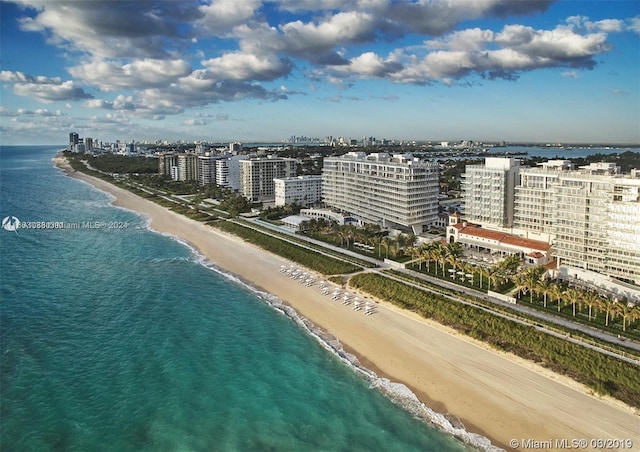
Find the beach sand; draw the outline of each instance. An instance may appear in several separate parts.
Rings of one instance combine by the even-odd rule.
[[[462,421],[468,431],[488,437],[495,445],[512,451],[511,440],[517,440],[519,447],[526,440],[546,441],[558,439],[633,439],[635,451],[640,447],[640,413],[616,400],[592,396],[584,386],[523,359],[497,351],[445,327],[385,303],[377,303],[377,312],[369,317],[323,295],[317,286],[308,287],[293,281],[279,269],[290,262],[198,222],[194,221],[99,179],[71,170],[63,159],[56,159],[56,165],[69,174],[115,196],[114,205],[133,210],[150,217],[152,229],[182,238],[223,270],[235,274],[253,286],[277,296],[314,324],[335,336],[349,352],[355,354],[363,365],[392,381],[404,383],[426,404],[436,411],[453,415]]]

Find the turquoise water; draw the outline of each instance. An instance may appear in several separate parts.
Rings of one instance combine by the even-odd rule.
[[[50,163],[56,149],[49,147],[5,147],[0,150],[0,218],[12,215],[23,221],[124,222],[127,229],[20,229],[14,232],[0,229],[0,330],[1,336],[0,451],[96,450],[291,451],[321,450],[441,451],[469,449],[452,436],[428,426],[394,404],[286,316],[270,306],[254,292],[202,264],[200,257],[176,240],[148,231],[144,218],[109,205],[109,196],[63,174]]]

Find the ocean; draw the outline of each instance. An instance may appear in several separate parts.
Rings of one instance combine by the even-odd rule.
[[[0,231],[0,450],[7,451],[317,451],[455,451],[472,450],[453,436],[422,421],[389,400],[373,383],[330,351],[308,331],[266,301],[269,297],[221,272],[178,239],[152,232],[142,216],[110,205],[110,196],[64,174],[51,165],[56,146],[20,147],[0,147],[0,218],[13,217],[36,228]],[[98,226],[60,229],[62,223]]]

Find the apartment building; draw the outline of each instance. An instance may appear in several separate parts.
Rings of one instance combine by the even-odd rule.
[[[557,211],[554,219],[553,242],[558,264],[601,273],[614,278],[640,285],[640,176],[635,170],[631,176],[620,175],[615,166],[604,172],[601,167],[593,171],[589,167],[563,175],[554,187],[555,200]]]
[[[322,197],[322,175],[308,175],[306,176],[301,176],[285,178],[278,178],[274,179],[275,189],[275,206],[281,206],[296,203],[304,207],[310,207],[315,205],[321,201]]]
[[[235,156],[226,155],[215,162],[216,168],[216,184],[221,187],[225,187],[235,191],[239,191],[241,187],[241,183],[240,172],[241,174],[240,162],[249,158],[247,155],[233,155]]]
[[[379,224],[384,227],[399,228],[411,228],[415,234],[421,233],[425,227],[438,219],[439,166],[434,163],[421,161],[410,154],[392,155],[385,153],[375,153],[367,155],[363,152],[351,152],[341,157],[329,157],[324,159],[322,174],[322,191],[323,201],[327,206],[358,217],[365,222]]]
[[[183,181],[189,181],[198,180],[198,155],[189,153],[185,153],[183,154],[178,154],[178,180]]]
[[[558,266],[591,271],[624,281],[640,284],[640,171],[634,171],[627,175],[620,174],[620,168],[613,163],[599,162],[575,169],[570,161],[555,161],[544,162],[540,168],[524,168],[520,170],[520,183],[515,189],[514,233],[532,238],[545,240],[553,244],[553,253],[557,260]]]
[[[521,167],[519,173],[519,184],[515,187],[514,226],[516,230],[525,230],[527,236],[549,242],[553,236],[554,218],[557,211],[555,197],[555,188],[561,175],[574,168],[570,160],[552,160],[541,164],[536,168]]]
[[[511,158],[493,158],[486,158],[484,164],[476,165],[467,165],[463,176],[462,189],[464,202],[462,208],[463,215],[467,221],[488,227],[501,228],[512,228],[514,217],[514,205],[515,189],[520,168],[520,164],[518,160]]]
[[[222,157],[215,156],[198,155],[198,180],[200,185],[207,185],[216,183],[216,161]]]
[[[268,201],[275,201],[275,184],[274,179],[291,177],[296,175],[296,160],[291,158],[283,158],[270,156],[265,158],[254,158],[240,161],[240,179],[241,185],[240,189],[243,196],[253,202]]]

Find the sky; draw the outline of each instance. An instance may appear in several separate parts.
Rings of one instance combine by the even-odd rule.
[[[121,1],[117,0],[0,0],[0,144],[64,144],[72,131],[104,142],[157,140],[269,142],[295,136],[416,140],[603,143],[640,143],[640,0],[160,0]]]

